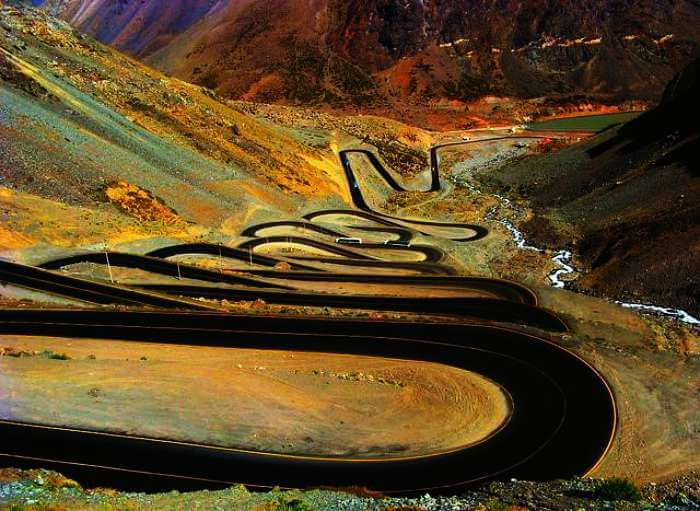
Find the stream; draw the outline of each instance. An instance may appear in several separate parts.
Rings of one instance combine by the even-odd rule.
[[[563,276],[575,274],[578,271],[572,265],[573,254],[567,250],[555,251],[551,260],[555,263],[556,267],[547,277],[549,283],[554,287],[560,289],[566,288],[567,280],[562,280]],[[519,249],[544,253],[549,252],[545,249],[527,244],[524,233],[517,228],[511,221],[506,218],[495,218],[499,207],[494,207],[487,213],[486,218],[502,225],[510,232],[514,242]],[[515,213],[522,213],[522,209],[517,206],[509,199],[498,194],[494,194],[504,208],[509,209]]]
[[[522,250],[535,251],[541,253],[555,253],[551,260],[557,265],[554,270],[548,274],[547,279],[549,284],[554,288],[565,289],[568,283],[576,278],[562,279],[566,276],[576,274],[577,270],[573,265],[573,253],[568,250],[562,250],[551,252],[545,249],[534,246],[527,243],[524,233],[517,228],[509,218],[497,218],[498,205],[489,211],[485,218],[498,223],[506,228],[511,234],[513,240],[517,247]],[[685,324],[696,326],[700,324],[700,320],[683,310],[649,304],[614,300],[613,302],[625,308],[634,310],[643,313],[673,318]],[[506,197],[496,194],[492,194],[500,201],[500,206],[509,209],[515,213],[522,213],[523,210]],[[470,180],[456,177],[455,181],[460,185],[465,186],[474,193],[482,193]]]
[[[644,313],[674,318],[685,324],[692,325],[700,325],[700,319],[696,318],[684,310],[641,303],[617,301],[613,302],[623,307]],[[549,284],[556,288],[565,289],[568,283],[576,279],[561,280],[563,276],[577,273],[576,268],[572,265],[573,253],[567,250],[556,251],[552,260],[557,266],[548,276]],[[498,222],[509,230],[516,245],[520,249],[541,252],[546,252],[546,250],[527,244],[524,234],[514,226],[512,222],[505,218],[494,218],[499,207],[494,207],[485,218]],[[508,199],[502,196],[494,194],[503,206],[517,213],[522,211]]]

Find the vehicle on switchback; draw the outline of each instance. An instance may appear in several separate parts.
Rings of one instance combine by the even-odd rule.
[[[357,237],[339,237],[334,241],[338,244],[362,244],[362,239]]]
[[[398,247],[408,248],[412,245],[409,241],[401,240],[391,240],[387,239],[382,243],[387,246]]]

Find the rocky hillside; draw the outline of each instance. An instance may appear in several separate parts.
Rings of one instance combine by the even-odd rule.
[[[234,235],[254,215],[281,214],[293,215],[297,208],[314,200],[336,200],[343,192],[333,173],[341,173],[328,141],[309,142],[301,135],[263,122],[212,95],[211,91],[164,76],[99,43],[41,11],[25,7],[17,9],[0,3],[0,205],[0,250],[12,250],[43,243],[62,246],[88,244],[112,239],[116,241],[159,235],[198,236],[210,233]]]
[[[651,299],[662,305],[684,308],[697,316],[700,306],[700,257],[700,172],[697,155],[700,150],[700,130],[697,121],[700,111],[700,60],[696,60],[670,82],[659,106],[625,125],[589,141],[545,157],[526,158],[487,177],[499,187],[506,187],[528,199],[537,215],[525,228],[538,239],[554,246],[574,243],[575,249],[589,270],[576,285],[607,296],[647,301]]]
[[[63,0],[47,0],[46,2],[34,1],[35,5],[42,4],[54,15],[58,14],[84,31],[133,55],[140,56],[147,55],[167,45],[173,37],[187,29],[212,9],[217,0],[188,0],[148,1],[144,2],[127,0],[111,1],[75,2]]]
[[[46,0],[62,17],[81,29],[180,78],[209,87],[229,96],[264,101],[388,106],[399,109],[407,104],[436,106],[447,101],[463,101],[485,95],[524,97],[553,96],[565,101],[593,100],[613,103],[629,98],[656,99],[667,82],[700,48],[700,4],[695,0],[597,0],[582,3],[574,0],[504,0],[497,2],[490,0],[268,0]]]

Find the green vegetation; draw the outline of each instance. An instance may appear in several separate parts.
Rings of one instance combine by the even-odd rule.
[[[280,499],[276,504],[275,511],[312,511],[312,508],[307,504],[301,500],[296,498],[291,500]]]
[[[21,72],[15,64],[0,53],[0,80],[5,81],[17,88],[35,97],[42,98],[48,100],[55,100],[54,96],[35,80]]]
[[[38,351],[30,351],[10,347],[6,348],[0,348],[0,356],[15,358],[19,358],[36,357],[53,360],[70,360],[70,357],[64,353],[57,353],[50,349],[47,349],[40,352]]]
[[[13,504],[7,508],[7,511],[68,511],[69,508],[59,505],[45,505],[39,504],[35,505]]]
[[[489,82],[483,78],[472,73],[467,69],[463,69],[457,81],[447,81],[442,83],[443,92],[448,98],[466,101],[472,100],[490,92],[491,88]]]
[[[375,146],[379,154],[389,168],[403,176],[414,176],[427,168],[429,164],[425,151],[411,147],[401,142],[396,136],[387,133],[377,136],[368,135],[364,137],[364,142]]]
[[[62,361],[70,360],[70,357],[64,353],[57,353],[52,350],[48,349],[43,351],[39,355],[40,357],[52,360],[64,360]]]
[[[603,500],[612,501],[628,501],[635,502],[640,501],[642,497],[636,486],[628,480],[623,478],[612,478],[602,482],[595,492],[596,497]]]
[[[571,117],[554,119],[531,123],[527,125],[527,129],[545,131],[588,131],[599,132],[617,124],[621,124],[627,122],[641,114],[638,112],[624,112],[620,113]]]
[[[377,99],[377,85],[371,75],[352,63],[343,59],[333,57],[329,60],[330,72],[329,78],[333,86],[341,93],[348,96],[347,98],[352,104],[365,106],[376,103]],[[342,98],[337,97],[338,101],[342,101]]]

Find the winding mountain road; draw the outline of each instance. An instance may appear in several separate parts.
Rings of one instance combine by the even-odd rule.
[[[0,421],[0,433],[4,441],[0,453],[6,464],[55,468],[86,483],[145,489],[213,487],[242,482],[253,487],[304,487],[360,485],[389,494],[455,493],[476,482],[497,477],[547,479],[585,474],[596,465],[609,446],[616,423],[615,406],[607,384],[593,368],[578,357],[544,339],[503,327],[482,325],[248,316],[196,313],[12,310],[0,310],[1,333],[131,340],[194,345],[354,354],[436,362],[476,372],[501,386],[514,403],[509,420],[502,428],[478,444],[435,455],[374,459],[280,455],[110,433]]]
[[[365,243],[348,248],[305,236],[259,236],[266,228],[300,228],[312,235],[338,237],[348,234],[312,222],[326,215],[351,215],[374,225],[351,226],[369,232],[384,232],[410,243],[416,233],[434,237],[425,227],[461,229],[466,233],[449,239],[461,242],[477,241],[489,233],[479,225],[398,218],[374,211],[366,203],[347,155],[361,153],[393,190],[404,190],[371,151],[350,149],[339,154],[356,210],[335,209],[310,213],[301,221],[277,221],[254,226],[242,231],[248,239],[235,248],[199,242],[161,248],[148,254],[100,253],[76,254],[49,261],[37,268],[0,261],[0,281],[91,303],[153,308],[149,311],[0,309],[0,334],[129,340],[156,343],[335,353],[435,362],[477,373],[500,386],[511,402],[510,416],[503,426],[479,443],[437,454],[374,459],[285,455],[143,437],[133,434],[68,429],[58,425],[21,423],[10,416],[0,417],[0,461],[6,465],[55,468],[87,484],[132,489],[210,488],[242,483],[254,487],[362,486],[390,494],[455,493],[481,480],[511,477],[534,479],[564,478],[589,473],[607,452],[616,429],[617,417],[613,394],[602,376],[581,358],[550,341],[545,331],[564,332],[568,326],[555,314],[540,307],[535,293],[524,285],[504,280],[454,276],[440,247],[425,244],[402,247]],[[462,321],[438,323],[419,317],[411,321],[400,321],[276,315],[252,316],[230,313],[187,297],[221,300],[264,300],[269,303],[354,308],[453,316]],[[109,284],[72,276],[56,271],[80,262],[136,269],[188,282]],[[409,288],[418,295],[310,292],[301,284],[351,284]],[[258,267],[228,273],[167,260],[172,257],[193,255],[250,263]],[[255,252],[269,243],[299,244],[330,255],[299,258],[263,256]],[[431,192],[440,189],[438,148],[471,142],[457,142],[431,148]],[[420,261],[394,261],[389,254],[401,251],[419,255]],[[367,268],[408,270],[420,275],[389,275]],[[316,264],[330,262],[347,268],[341,273],[325,271]],[[517,325],[539,329],[540,334],[528,333]],[[439,294],[430,298],[421,295],[421,289]]]

